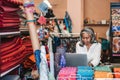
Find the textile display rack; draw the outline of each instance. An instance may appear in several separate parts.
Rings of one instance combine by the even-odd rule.
[[[0,78],[1,77],[7,74],[13,70],[19,67],[21,65],[16,65],[16,66],[0,74]]]

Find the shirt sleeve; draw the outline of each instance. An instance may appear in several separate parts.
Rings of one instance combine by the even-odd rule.
[[[79,42],[77,42],[76,45],[76,53],[79,53],[80,51],[80,47],[79,49],[80,45],[79,47]]]
[[[96,66],[100,63],[101,55],[101,44],[99,43],[97,43],[96,47],[95,47],[93,60],[90,62],[94,65],[92,66]]]

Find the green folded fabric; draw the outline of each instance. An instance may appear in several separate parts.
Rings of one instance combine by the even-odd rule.
[[[94,70],[97,71],[101,71],[112,72],[111,68],[108,66],[98,66],[94,67]]]

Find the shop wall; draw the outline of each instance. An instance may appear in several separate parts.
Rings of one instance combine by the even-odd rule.
[[[73,32],[75,33],[79,33],[82,27],[83,27],[83,23],[84,9],[84,0],[68,0],[67,3],[67,10],[72,20],[72,26],[73,24],[72,28],[73,26]]]
[[[84,6],[85,10],[84,19],[87,18],[89,18],[91,20],[95,20],[95,22],[97,22],[103,20],[109,20],[110,18],[110,3],[113,2],[120,2],[120,0],[85,0],[85,8]],[[98,37],[102,37],[106,38],[106,32],[109,27],[110,26],[92,26],[95,30],[95,31],[98,35]]]
[[[52,6],[52,8],[56,17],[59,18],[64,18],[65,12],[67,8],[67,0],[49,0]],[[36,11],[39,13],[40,13],[40,9],[39,11],[38,6],[43,0],[34,0],[35,4]]]

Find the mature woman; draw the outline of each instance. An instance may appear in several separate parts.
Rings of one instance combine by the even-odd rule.
[[[76,53],[81,54],[82,53],[87,54],[88,65],[93,67],[98,65],[100,63],[101,51],[101,44],[100,43],[96,41],[94,30],[91,28],[86,27],[86,29],[85,27],[82,31],[81,29],[80,36],[80,42],[79,40],[76,44]]]

